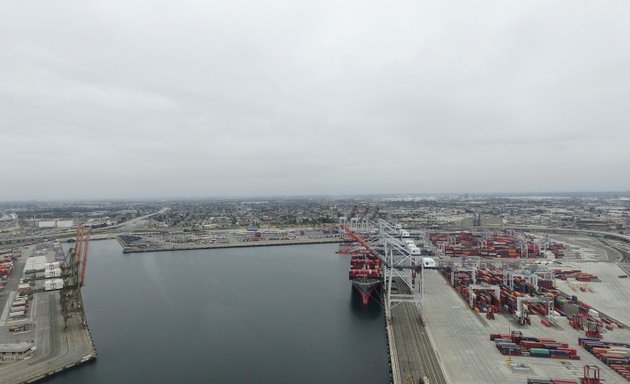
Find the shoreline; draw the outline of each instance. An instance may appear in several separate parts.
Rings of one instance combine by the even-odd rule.
[[[36,383],[45,380],[54,376],[62,375],[68,371],[96,361],[98,355],[95,346],[90,330],[86,323],[84,328],[85,336],[89,339],[89,343],[93,352],[92,353],[81,358],[77,361],[71,363],[57,368],[51,368],[49,371],[32,378],[22,382],[25,383]]]
[[[175,251],[214,249],[241,248],[255,247],[274,246],[303,245],[323,244],[334,243],[340,243],[344,240],[340,238],[326,238],[316,239],[294,240],[283,240],[257,241],[245,243],[204,244],[196,245],[172,245],[172,247],[165,246],[145,248],[137,248],[127,245],[120,237],[116,237],[118,241],[123,247],[123,253],[141,253],[152,252]]]

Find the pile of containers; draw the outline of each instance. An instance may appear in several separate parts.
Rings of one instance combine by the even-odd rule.
[[[556,258],[560,258],[564,256],[565,246],[564,244],[560,243],[553,242],[548,246],[547,250],[552,252]]]
[[[577,350],[569,347],[568,343],[560,343],[552,339],[546,338],[524,337],[516,333],[510,334],[490,334],[490,340],[495,341],[496,347],[503,355],[520,356],[526,356],[548,358],[565,359],[578,360],[581,358],[577,354]]]
[[[525,237],[527,249],[527,254],[523,254],[521,248],[520,241],[513,232],[497,232],[493,233],[483,232],[474,233],[470,232],[434,232],[429,234],[429,238],[432,243],[437,246],[444,249],[444,253],[448,256],[460,257],[465,256],[476,256],[492,258],[510,258],[531,257],[529,258],[541,257],[540,246],[530,237]]]
[[[485,313],[491,311],[494,313],[500,312],[500,303],[499,299],[494,296],[490,290],[471,290],[469,289],[463,292],[463,296],[467,303],[471,302],[470,301],[470,295],[473,294],[473,305],[472,310],[478,313]]]
[[[454,287],[468,303],[469,301],[470,290],[467,288],[472,284],[479,284],[496,285],[500,286],[500,298],[496,298],[487,290],[479,290],[474,292],[475,296],[472,309],[478,312],[486,312],[489,308],[487,307],[493,307],[493,312],[500,313],[502,309],[512,314],[516,311],[517,301],[518,297],[528,296],[547,296],[549,300],[555,301],[558,296],[558,291],[554,290],[550,280],[550,288],[542,287],[538,291],[535,286],[519,276],[514,276],[514,289],[512,290],[503,284],[504,271],[499,269],[477,268],[475,272],[476,280],[472,282],[472,273],[468,271],[457,271],[453,272],[451,268],[444,268],[441,271],[447,281],[452,282]],[[539,314],[545,317],[548,313],[547,305],[540,303],[527,303],[526,306],[530,313]],[[547,280],[539,279],[538,281],[549,281]]]
[[[48,279],[44,280],[44,287],[45,291],[58,290],[63,289],[64,285],[64,280],[60,278],[55,278],[57,279]]]
[[[351,257],[351,264],[349,274],[349,279],[359,278],[381,279],[381,263],[380,259],[371,255],[367,254],[353,254]]]
[[[16,295],[13,299],[10,309],[9,316],[9,320],[18,320],[22,318],[26,315],[28,308],[28,295]]]
[[[572,296],[570,302],[577,305],[579,312],[569,318],[569,323],[573,328],[586,331],[588,337],[600,337],[597,335],[589,335],[588,332],[596,332],[598,333],[605,328],[606,330],[611,331],[617,328],[624,328],[624,325],[616,320],[602,315],[587,304],[578,300],[577,296]],[[567,301],[563,299],[557,299],[557,304],[565,304]]]
[[[0,292],[3,288],[8,278],[12,273],[14,268],[14,262],[10,256],[3,256],[0,260]]]
[[[609,341],[604,341],[597,338],[579,338],[578,341],[581,346],[610,367],[627,380],[630,381],[630,343],[615,342]]]
[[[63,261],[65,257],[65,256],[64,252],[59,242],[57,241],[56,240],[53,244],[53,248],[55,253],[55,259],[58,261]]]
[[[602,282],[596,275],[589,274],[580,270],[568,270],[562,271],[558,269],[554,270],[555,277],[561,280],[565,280],[565,281],[570,279],[581,282]]]
[[[453,272],[452,280],[454,284],[454,287],[466,301],[466,303],[470,303],[470,294],[474,295],[472,309],[478,313],[485,313],[491,311],[494,313],[500,312],[501,308],[500,298],[494,296],[491,290],[477,290],[471,291],[468,287],[472,284],[476,284],[480,282],[487,282],[487,280],[491,280],[491,275],[487,270],[477,269],[476,274],[477,282],[473,282],[471,272],[463,271]],[[447,268],[442,270],[442,273],[449,282],[451,281],[451,269]]]

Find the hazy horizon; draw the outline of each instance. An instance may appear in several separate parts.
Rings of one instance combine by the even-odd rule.
[[[371,1],[275,1],[263,3],[247,0],[223,3],[148,1],[143,0],[98,2],[61,0],[51,3],[5,2],[0,24],[0,201],[209,198],[267,196],[396,194],[561,193],[601,191],[630,192],[629,126],[630,74],[630,2],[618,0],[603,4],[585,1],[519,2],[405,1],[393,4]]]
[[[624,191],[543,191],[521,192],[447,192],[425,193],[385,193],[363,194],[313,194],[291,195],[249,195],[213,196],[170,196],[161,197],[157,196],[149,197],[126,197],[112,198],[104,197],[82,198],[68,198],[28,199],[0,200],[0,204],[23,203],[61,203],[65,202],[72,203],[107,202],[158,202],[163,201],[167,202],[174,201],[241,201],[250,199],[254,201],[265,200],[322,199],[359,199],[364,198],[369,199],[399,197],[425,197],[429,198],[436,197],[452,197],[456,196],[483,197],[487,196],[498,197],[533,197],[537,196],[546,197],[584,197],[614,195],[621,195],[618,197],[630,198],[630,190]]]

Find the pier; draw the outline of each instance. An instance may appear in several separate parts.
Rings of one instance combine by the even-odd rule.
[[[51,318],[49,332],[49,337],[45,337],[46,330],[42,330],[40,335],[45,338],[38,343],[38,351],[32,358],[0,365],[0,375],[3,384],[13,384],[32,383],[92,361],[96,358],[96,351],[88,328],[75,318],[69,323],[67,329],[63,330],[63,318],[60,314]],[[58,312],[58,299],[50,301],[50,307]]]
[[[410,303],[401,303],[390,309],[386,305],[386,316],[388,320],[386,326],[388,335],[393,384],[406,384],[410,378],[414,384],[420,383],[429,384],[448,384],[434,347],[425,327],[420,313],[415,305]]]
[[[345,225],[341,227],[349,241],[345,247],[340,248],[339,253],[351,254],[354,260],[355,254],[363,254],[365,258],[377,259],[379,262],[351,264],[350,278],[354,286],[356,276],[363,276],[359,273],[374,273],[367,266],[382,266],[382,274],[376,276],[383,279],[383,287],[382,302],[384,303],[392,382],[396,384],[427,383],[436,384],[447,384],[448,382],[429,334],[426,329],[421,314],[424,303],[424,269],[425,261],[421,256],[420,250],[409,237],[409,233],[381,219],[376,228],[355,227],[360,235]],[[435,264],[432,259],[426,261],[428,265]]]
[[[12,274],[7,280],[7,292],[0,299],[0,340],[4,342],[8,352],[0,357],[0,377],[3,384],[32,383],[94,360],[97,354],[85,317],[81,288],[87,262],[87,251],[89,244],[89,234],[80,226],[77,232],[77,241],[71,251],[65,256],[62,269],[57,270],[63,281],[63,286],[48,286],[43,281],[45,265],[49,267],[48,271],[54,271],[55,262],[47,262],[39,267],[34,267],[32,262],[27,270],[28,261],[36,260],[32,256],[38,255],[46,261],[55,260],[58,253],[64,255],[58,242],[27,247],[21,256],[15,258],[15,267]],[[16,316],[7,316],[14,296],[18,293],[27,297],[22,301],[24,310]],[[32,345],[17,356],[13,356],[10,349],[12,345]],[[24,327],[22,331],[15,332],[14,327]]]

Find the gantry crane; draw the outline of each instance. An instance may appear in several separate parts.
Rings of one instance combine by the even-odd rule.
[[[62,277],[64,281],[64,285],[60,292],[61,309],[64,320],[64,328],[68,327],[68,319],[74,314],[79,314],[83,321],[85,316],[83,306],[80,288],[84,285],[89,251],[90,229],[85,227],[84,224],[79,224],[77,228],[76,242],[74,247],[70,249],[64,260],[62,268]]]
[[[356,205],[354,205],[349,215],[348,214],[348,219],[350,219],[350,220],[355,217],[356,213],[358,209],[358,206]]]
[[[377,206],[372,213],[369,218],[370,221],[376,221],[378,217],[380,211],[380,207],[378,206]]]
[[[582,380],[581,378],[581,383],[584,384],[599,384],[602,382],[600,374],[600,368],[595,366],[585,365],[583,368],[584,374]]]
[[[386,308],[390,310],[397,305],[403,303],[413,303],[420,311],[424,293],[424,267],[422,262],[417,263],[415,259],[402,241],[390,234],[398,232],[399,228],[383,220],[379,220],[378,236],[372,236],[369,241],[345,226],[340,227],[344,232],[358,243],[372,256],[378,258],[382,261],[384,276],[384,287],[386,291],[385,300]],[[392,286],[400,283],[401,292],[392,291]],[[391,311],[387,317],[390,321]]]

